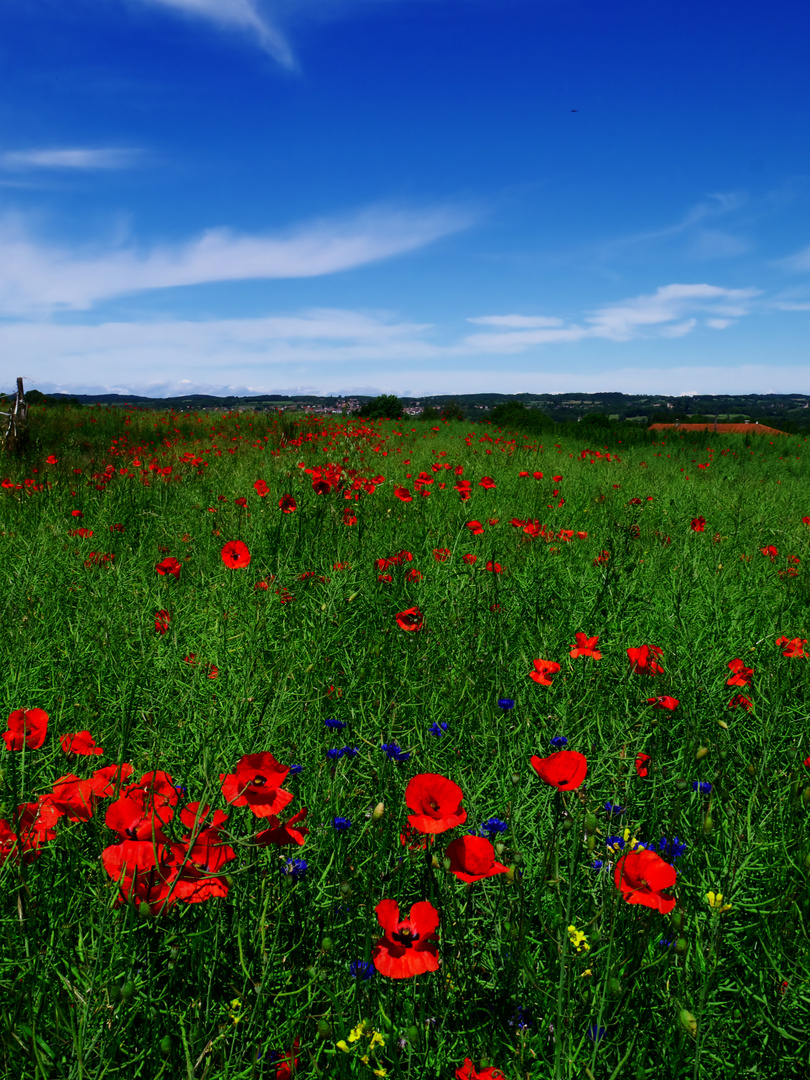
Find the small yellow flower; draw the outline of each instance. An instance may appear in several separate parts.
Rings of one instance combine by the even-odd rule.
[[[382,1069],[373,1070],[374,1075],[379,1077],[383,1077],[383,1078],[387,1076],[387,1070],[380,1068]]]
[[[378,1032],[374,1031],[371,1035],[371,1047],[378,1045],[384,1047],[385,1045],[385,1041],[382,1035]]]
[[[629,844],[629,848],[633,851],[638,844],[640,842],[634,837],[631,838],[631,833],[629,828],[625,828],[624,833],[624,839],[626,844]]]
[[[350,1049],[345,1040],[341,1040],[337,1042],[336,1046],[343,1051],[349,1053]]]
[[[709,905],[710,909],[718,911],[721,913],[731,910],[732,904],[723,904],[723,894],[719,893],[715,894],[713,891],[709,891],[706,895],[706,899]]]
[[[581,931],[577,930],[574,925],[570,925],[567,929],[571,943],[576,949],[578,954],[584,951],[590,950],[590,946],[587,941],[586,935]]]
[[[361,1020],[355,1028],[349,1033],[349,1042],[352,1043],[357,1042],[361,1037],[363,1035],[366,1024],[366,1020]]]
[[[588,968],[589,969],[586,969],[582,972],[580,977],[592,977],[593,971],[592,973],[592,969]]]

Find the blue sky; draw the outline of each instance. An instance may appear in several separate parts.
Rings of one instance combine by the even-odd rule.
[[[395,393],[418,396],[475,392],[810,393],[810,156],[807,63],[810,12],[806,6],[566,0],[3,0],[0,15],[0,340],[6,390],[20,373],[45,391],[172,393]]]

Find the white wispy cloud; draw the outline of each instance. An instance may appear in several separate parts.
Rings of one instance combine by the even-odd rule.
[[[346,218],[315,221],[277,236],[239,235],[225,228],[208,230],[198,237],[176,245],[166,245],[143,251],[132,245],[99,252],[68,249],[33,239],[19,220],[8,219],[0,225],[0,312],[15,315],[64,309],[86,309],[105,299],[134,292],[221,281],[313,277],[350,269],[421,248],[441,237],[472,225],[475,213],[459,207],[412,209],[378,206]]]
[[[229,30],[245,31],[253,35],[261,47],[281,65],[288,69],[296,69],[297,63],[288,41],[277,25],[261,11],[255,0],[139,0],[144,4],[172,9],[186,16],[203,19],[216,26]]]
[[[798,273],[802,273],[810,270],[810,245],[798,252],[781,259],[774,261],[772,265],[778,268],[789,272]]]
[[[476,317],[467,321],[504,328],[501,332],[472,334],[463,339],[466,345],[479,352],[514,353],[536,346],[598,338],[619,342],[648,337],[676,338],[686,335],[699,326],[699,316],[703,314],[707,325],[720,330],[719,320],[725,320],[724,326],[731,325],[731,321],[748,313],[753,299],[760,294],[758,289],[726,289],[706,284],[673,284],[657,288],[656,293],[642,295],[601,307],[586,315],[582,321],[566,324],[561,320],[516,315]]]
[[[41,148],[37,149],[11,150],[0,153],[0,169],[12,171],[55,170],[116,170],[130,167],[141,156],[142,151],[138,149],[98,148]]]

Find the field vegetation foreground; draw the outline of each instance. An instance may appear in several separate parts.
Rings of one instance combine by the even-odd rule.
[[[0,765],[0,1073],[13,1078],[372,1078],[789,1078],[810,1076],[808,603],[810,599],[810,456],[803,437],[647,436],[610,445],[577,429],[549,440],[467,422],[400,422],[60,408],[32,411],[32,448],[1,460],[2,690],[7,726]]]

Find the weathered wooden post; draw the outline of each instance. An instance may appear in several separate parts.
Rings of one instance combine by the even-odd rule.
[[[17,390],[13,404],[7,413],[0,413],[7,420],[3,438],[3,446],[6,452],[21,452],[28,443],[29,435],[27,424],[28,416],[28,406],[24,397],[23,377],[17,377]]]

